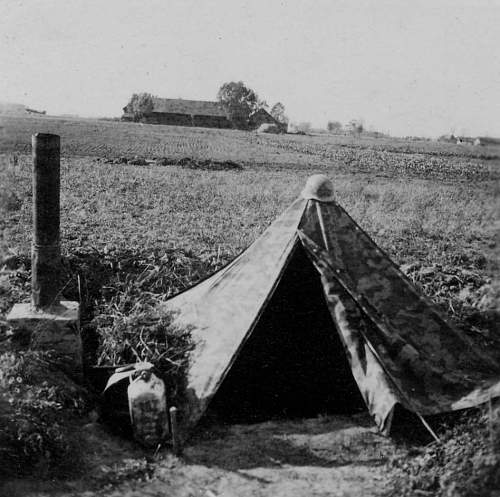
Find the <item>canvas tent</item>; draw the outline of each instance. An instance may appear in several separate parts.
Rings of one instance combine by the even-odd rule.
[[[500,395],[500,365],[485,351],[448,323],[399,270],[386,255],[334,200],[332,185],[326,177],[317,175],[310,178],[302,195],[246,250],[228,265],[207,279],[167,301],[166,308],[173,312],[175,324],[192,330],[193,347],[187,372],[184,403],[180,407],[181,434],[185,438],[211,404],[220,404],[235,415],[253,412],[256,420],[265,413],[311,414],[331,411],[344,412],[366,406],[380,430],[389,434],[397,405],[420,417],[474,406]]]

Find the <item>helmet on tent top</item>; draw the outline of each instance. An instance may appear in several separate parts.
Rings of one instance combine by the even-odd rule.
[[[321,174],[316,174],[309,177],[304,188],[301,193],[301,196],[305,199],[312,199],[317,200],[323,202],[329,202],[334,200],[333,185],[329,178],[325,175]]]

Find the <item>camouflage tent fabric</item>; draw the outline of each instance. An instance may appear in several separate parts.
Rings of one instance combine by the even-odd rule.
[[[193,346],[187,373],[184,404],[180,406],[181,420],[181,433],[185,438],[200,419],[252,333],[287,268],[294,250],[299,245],[304,248],[321,280],[327,306],[334,324],[330,332],[339,334],[354,378],[369,412],[382,432],[389,434],[395,408],[398,404],[419,415],[451,411],[479,405],[492,397],[500,396],[500,367],[485,351],[448,323],[399,270],[389,258],[330,196],[309,195],[306,191],[244,252],[230,264],[199,284],[167,301],[166,309],[174,313],[176,325],[191,329]]]

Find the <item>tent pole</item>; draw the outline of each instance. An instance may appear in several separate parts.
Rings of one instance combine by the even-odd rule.
[[[319,221],[323,239],[325,246],[326,250],[330,252],[330,249],[327,237],[326,232],[323,216],[321,210],[319,201],[316,201],[316,208]]]

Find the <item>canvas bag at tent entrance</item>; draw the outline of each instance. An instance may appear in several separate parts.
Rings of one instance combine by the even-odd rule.
[[[389,433],[397,404],[416,414],[425,423],[424,415],[446,412],[475,406],[500,395],[500,367],[489,353],[447,322],[429,301],[425,299],[388,257],[334,200],[332,184],[324,175],[310,177],[301,196],[246,250],[231,263],[200,283],[168,300],[164,307],[174,315],[174,324],[190,330],[193,342],[187,370],[184,400],[180,406],[180,433],[185,439],[200,419],[238,360],[267,308],[280,281],[290,268],[290,262],[297,248],[303,249],[312,262],[321,280],[325,303],[332,319],[331,334],[338,334],[353,377],[370,414],[382,433]]]

